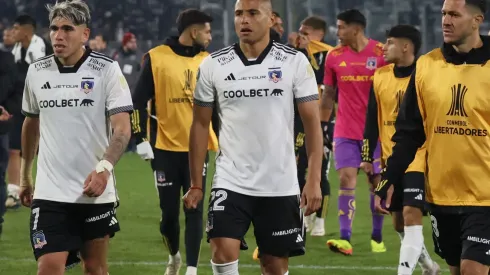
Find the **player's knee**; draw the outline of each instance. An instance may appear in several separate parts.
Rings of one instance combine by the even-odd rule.
[[[281,275],[285,274],[288,270],[288,258],[281,258],[268,255],[261,255],[260,261],[261,265],[261,270],[263,275]]]
[[[220,264],[231,263],[237,261],[239,257],[240,247],[241,241],[233,239],[227,238],[215,238],[210,240],[211,248],[212,262],[216,264]]]
[[[178,230],[179,226],[179,218],[178,213],[164,213],[163,211],[160,223],[160,230],[162,234],[171,230]]]
[[[416,207],[410,206],[405,206],[403,209],[403,213],[404,225],[406,226],[421,225],[422,223],[422,219],[423,215],[422,210]]]
[[[62,259],[64,258],[47,255],[45,255],[38,260],[38,271],[37,275],[63,275],[65,270],[65,261],[67,260]]]
[[[478,262],[469,260],[462,260],[460,268],[460,274],[463,275],[485,274],[488,274],[489,270],[488,266],[486,266]]]
[[[341,169],[339,172],[339,176],[340,182],[341,187],[346,188],[355,188],[356,184],[357,175],[348,170]]]

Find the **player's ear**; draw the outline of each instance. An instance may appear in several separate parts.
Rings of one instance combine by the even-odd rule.
[[[198,33],[199,29],[198,26],[193,26],[191,29],[191,30],[190,34],[192,39],[194,40],[198,37]]]
[[[473,24],[473,28],[475,29],[477,28],[483,23],[484,19],[484,15],[483,15],[480,13],[479,13],[475,15],[473,21],[474,21]]]
[[[83,31],[82,41],[84,45],[85,44],[88,42],[90,35],[91,32],[89,28],[87,27],[85,27]]]

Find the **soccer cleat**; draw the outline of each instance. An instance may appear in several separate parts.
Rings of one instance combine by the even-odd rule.
[[[259,259],[259,252],[258,247],[254,250],[253,255],[253,260],[258,261]]]
[[[316,213],[315,215],[315,213],[308,216],[304,216],[304,220],[306,231],[306,232],[310,232],[312,229],[314,225],[314,221]]]
[[[340,253],[344,255],[349,256],[353,254],[353,248],[350,242],[346,240],[340,240],[329,240],[327,241],[327,245],[331,251],[338,253]]]
[[[386,246],[385,248],[384,242],[381,242],[379,243],[373,240],[371,240],[371,248],[373,253],[382,253],[387,251]]]
[[[434,260],[433,263],[432,268],[428,269],[423,269],[422,275],[440,275],[441,273],[440,267]]]
[[[314,222],[314,225],[311,231],[311,236],[318,237],[324,236],[325,234],[325,223],[323,218],[319,218],[317,217]]]
[[[179,257],[174,260],[173,260],[171,256],[169,256],[169,261],[166,268],[165,275],[179,275],[179,271],[181,267],[181,261],[180,257]]]

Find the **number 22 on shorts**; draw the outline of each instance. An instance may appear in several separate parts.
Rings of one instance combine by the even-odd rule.
[[[212,191],[211,194],[211,206],[210,204],[211,209],[209,210],[214,211],[222,211],[226,208],[224,206],[220,205],[219,204],[225,200],[226,200],[227,196],[227,192],[224,190],[220,190],[216,191]]]

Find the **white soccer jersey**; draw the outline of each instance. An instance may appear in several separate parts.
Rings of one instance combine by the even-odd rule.
[[[106,56],[87,49],[81,60],[74,67],[63,67],[56,58],[52,55],[40,59],[30,65],[26,79],[22,107],[23,113],[27,116],[40,116],[40,138],[34,199],[40,199],[60,202],[98,204],[114,202],[118,199],[113,174],[109,179],[105,192],[97,198],[93,198],[83,195],[83,187],[86,179],[102,158],[109,144],[110,137],[112,133],[109,117],[117,113],[133,111],[132,102],[129,88],[118,64]]]
[[[217,108],[220,120],[219,142],[220,149],[217,155],[215,176],[213,182],[213,188],[223,188],[249,196],[286,196],[297,195],[300,191],[298,182],[294,149],[294,113],[293,100],[304,102],[318,99],[318,91],[313,69],[305,56],[292,48],[272,41],[262,54],[254,61],[249,62],[237,44],[223,49],[208,56],[201,64],[194,96],[194,103],[198,105]]]

